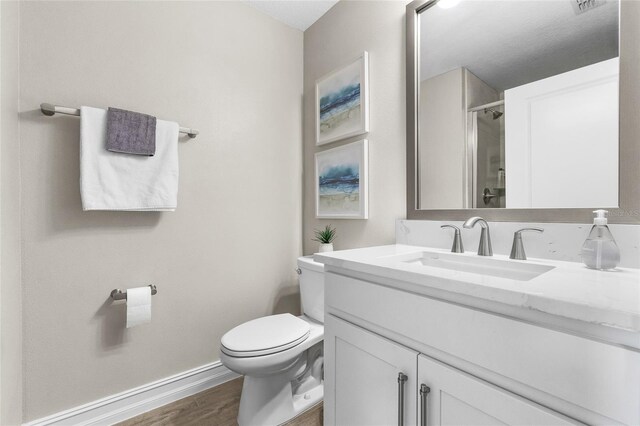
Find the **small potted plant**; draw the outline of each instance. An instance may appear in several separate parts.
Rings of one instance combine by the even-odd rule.
[[[324,229],[320,230],[315,230],[315,238],[312,240],[320,243],[319,252],[329,252],[333,251],[333,241],[336,235],[336,229],[331,227],[330,225],[326,225]]]

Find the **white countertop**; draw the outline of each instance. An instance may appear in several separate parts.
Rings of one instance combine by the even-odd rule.
[[[613,271],[598,271],[589,269],[580,263],[535,259],[514,262],[524,262],[553,266],[553,269],[528,281],[522,281],[432,267],[400,261],[394,256],[426,251],[442,253],[450,253],[446,250],[406,245],[390,245],[315,254],[314,260],[325,265],[374,275],[394,280],[397,289],[415,291],[420,286],[473,297],[515,307],[534,310],[563,317],[640,333],[640,269],[619,268]],[[508,256],[494,255],[494,259],[509,260]],[[475,252],[455,255],[458,256],[476,256]]]

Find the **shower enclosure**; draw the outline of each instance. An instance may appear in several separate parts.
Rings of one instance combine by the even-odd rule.
[[[504,208],[506,204],[505,187],[505,118],[504,101],[502,100],[470,108],[468,112],[468,142],[467,169],[471,171],[469,174],[472,196],[472,203],[474,208]]]

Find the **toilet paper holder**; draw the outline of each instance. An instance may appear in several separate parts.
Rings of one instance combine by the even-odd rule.
[[[123,291],[119,289],[115,289],[110,293],[110,297],[114,300],[125,300],[127,299],[127,295],[126,290]],[[155,285],[149,285],[150,288],[151,286],[151,295],[153,295],[157,294],[157,289]]]

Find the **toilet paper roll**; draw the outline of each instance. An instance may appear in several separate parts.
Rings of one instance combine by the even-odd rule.
[[[129,328],[142,324],[150,322],[151,318],[151,287],[149,286],[127,289],[127,323],[126,327]]]

